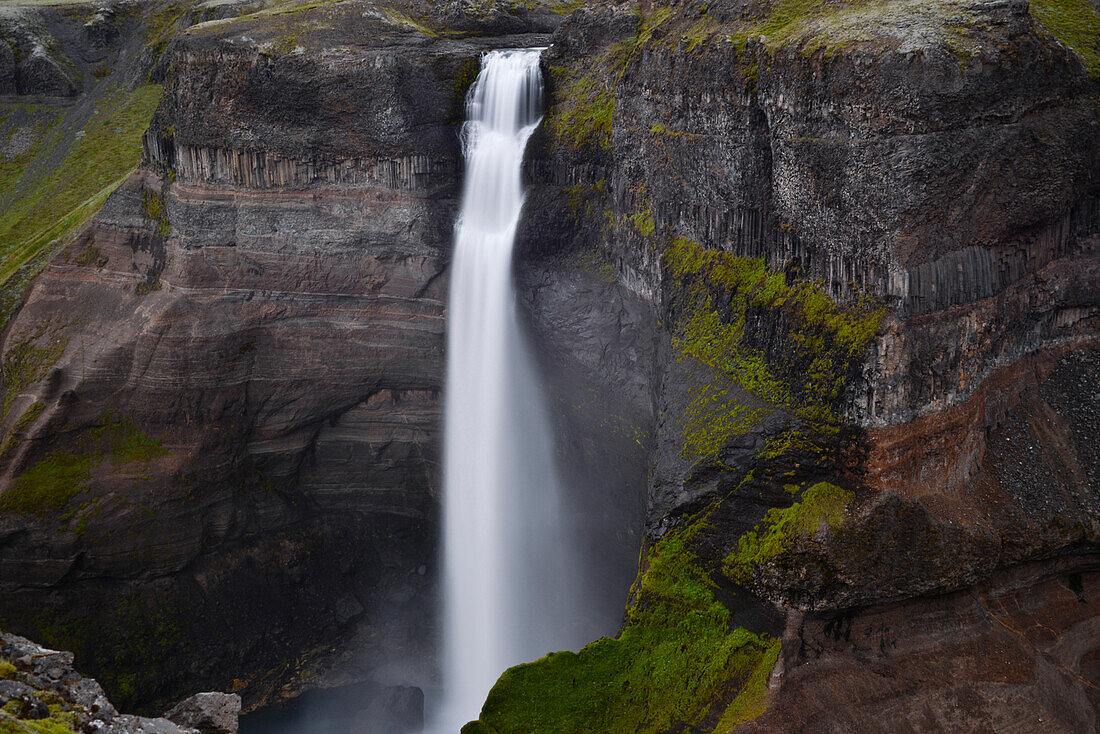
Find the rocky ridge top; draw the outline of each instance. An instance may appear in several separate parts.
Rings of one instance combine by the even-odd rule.
[[[237,719],[241,706],[239,695],[214,692],[199,693],[179,703],[162,717],[153,718],[119,713],[97,681],[83,676],[73,668],[73,653],[48,649],[22,637],[0,631],[0,731],[11,732],[37,731],[109,734],[235,734],[238,729]]]

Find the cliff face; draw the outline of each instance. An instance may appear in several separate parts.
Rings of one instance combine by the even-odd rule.
[[[127,706],[235,683],[250,703],[294,693],[319,680],[371,679],[383,659],[414,663],[408,679],[431,680],[446,265],[462,165],[457,134],[464,94],[484,48],[544,45],[551,106],[529,149],[527,202],[516,269],[521,304],[544,367],[583,549],[593,560],[594,636],[638,570],[619,638],[508,671],[490,697],[475,731],[807,731],[977,728],[1095,730],[1097,483],[1100,140],[1097,109],[1100,18],[1087,2],[743,2],[595,5],[578,9],[558,28],[566,7],[355,2],[171,6],[182,34],[128,31],[159,92],[139,166],[74,237],[47,240],[63,248],[34,282],[3,337],[5,443],[0,453],[0,621],[69,650]],[[88,47],[111,26],[128,39],[125,19],[87,8]],[[159,28],[152,4],[140,16],[145,28]]]
[[[369,678],[380,661],[407,660],[406,677],[430,682],[433,651],[445,278],[461,165],[457,132],[465,93],[486,47],[541,44],[559,16],[544,7],[506,13],[342,3],[332,8],[271,7],[239,17],[217,18],[214,7],[170,8],[185,34],[167,37],[151,78],[163,83],[163,95],[144,140],[142,163],[34,283],[6,333],[4,486],[0,508],[0,613],[5,625],[69,649],[126,705],[149,705],[199,685],[238,687],[251,702],[296,691],[331,663],[333,642],[357,636],[333,677]]]
[[[1089,3],[774,3],[591,6],[570,16],[545,58],[555,100],[533,153],[542,249],[571,249],[605,266],[652,307],[662,328],[654,384],[658,426],[649,486],[646,554],[619,639],[514,669],[501,678],[472,731],[697,731],[947,730],[963,726],[996,730],[1095,730],[1092,624],[1098,515],[1095,448],[1100,224],[1098,209],[1097,14]],[[520,701],[549,701],[533,711]]]

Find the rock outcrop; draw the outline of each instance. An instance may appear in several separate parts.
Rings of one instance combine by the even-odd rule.
[[[7,731],[90,732],[105,734],[234,734],[238,731],[237,715],[241,709],[238,695],[210,692],[198,694],[180,703],[161,718],[148,718],[119,713],[94,679],[82,677],[73,667],[73,653],[50,650],[19,636],[0,632],[0,729]]]

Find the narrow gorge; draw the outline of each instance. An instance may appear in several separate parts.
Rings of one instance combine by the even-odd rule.
[[[444,730],[474,734],[614,732],[1098,732],[1100,727],[1100,5],[1094,0],[760,0],[577,2],[570,0],[18,0],[0,6],[0,374],[4,398],[0,455],[0,629],[13,641],[0,648],[0,678],[33,688],[0,700],[0,731],[74,730],[94,717],[82,699],[49,700],[35,644],[67,651],[119,709],[152,716],[201,691],[240,694],[245,734],[416,731],[477,653],[493,668]],[[477,176],[478,74],[502,59],[523,60],[543,99],[512,124],[512,165],[477,211],[464,191]],[[462,273],[464,237],[507,248],[494,260],[492,320],[530,357],[494,370],[494,336],[463,316],[456,283],[485,304],[492,293]],[[455,474],[475,493],[494,487],[501,545],[461,509]],[[486,587],[487,573],[457,574],[447,559],[483,551],[468,567],[507,566],[524,598]],[[484,424],[503,415],[495,458],[453,422]],[[460,596],[489,639],[448,647],[474,625],[445,611]],[[455,391],[460,363],[497,397]],[[518,571],[532,560],[564,570],[565,583]]]

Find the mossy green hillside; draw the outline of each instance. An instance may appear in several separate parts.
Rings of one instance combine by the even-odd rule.
[[[710,250],[683,238],[674,240],[664,253],[663,264],[671,284],[677,318],[672,326],[672,344],[680,359],[695,359],[754,398],[749,402],[709,384],[696,389],[685,412],[683,455],[697,459],[710,458],[732,438],[745,432],[768,408],[784,410],[793,415],[804,429],[801,433],[826,441],[838,434],[843,421],[840,408],[849,380],[866,357],[887,310],[872,298],[859,298],[844,304],[834,301],[813,282],[768,269],[761,258],[740,258],[728,253]],[[789,433],[776,441],[792,442],[797,439]]]
[[[1096,77],[1100,76],[1100,16],[1095,5],[1086,0],[1030,0],[1030,12],[1047,31],[1071,49],[1080,57],[1092,76]]]
[[[76,135],[58,165],[52,168],[39,165],[48,152],[65,145],[66,133],[53,117],[36,113],[38,136],[30,149],[0,166],[0,192],[5,192],[6,207],[0,212],[0,322],[7,319],[21,296],[23,285],[64,243],[66,237],[98,211],[108,196],[130,173],[140,161],[142,135],[160,98],[161,87],[145,84],[134,91],[116,90],[105,95],[89,121]]]
[[[740,537],[737,547],[724,561],[723,571],[734,582],[743,585],[749,583],[756,569],[775,559],[780,559],[824,527],[835,533],[843,525],[849,505],[853,496],[851,492],[831,483],[821,482],[810,487],[803,492],[799,501],[786,508],[773,508],[767,512],[762,522],[753,530]]]
[[[94,469],[105,461],[116,467],[136,463],[146,463],[166,453],[159,440],[149,437],[131,418],[118,418],[106,413],[102,425],[83,433],[74,450],[54,449],[25,469],[0,496],[0,511],[18,512],[48,517],[60,511],[88,487]],[[71,518],[75,512],[65,517]]]
[[[827,58],[845,48],[864,43],[890,49],[909,38],[937,39],[965,65],[982,44],[981,33],[989,29],[988,11],[983,5],[961,0],[776,0],[756,5],[747,15],[732,19],[722,19],[715,13],[667,15],[667,9],[655,6],[648,12],[661,23],[670,20],[664,43],[684,46],[689,54],[716,40],[728,41],[743,50],[750,42],[760,43],[770,53],[786,47],[796,47],[809,56],[822,51]],[[1033,0],[1029,11],[1043,29],[1075,52],[1094,76],[1100,75],[1100,16],[1090,0]]]
[[[505,671],[488,696],[479,720],[462,731],[486,734],[552,734],[665,732],[693,727],[717,719],[722,730],[760,715],[766,703],[766,681],[779,655],[780,641],[739,628],[731,629],[730,611],[715,598],[715,585],[689,547],[693,535],[703,529],[700,522],[686,529],[669,533],[648,551],[646,568],[637,581],[626,624],[618,638],[603,638],[575,653],[563,651]]]

